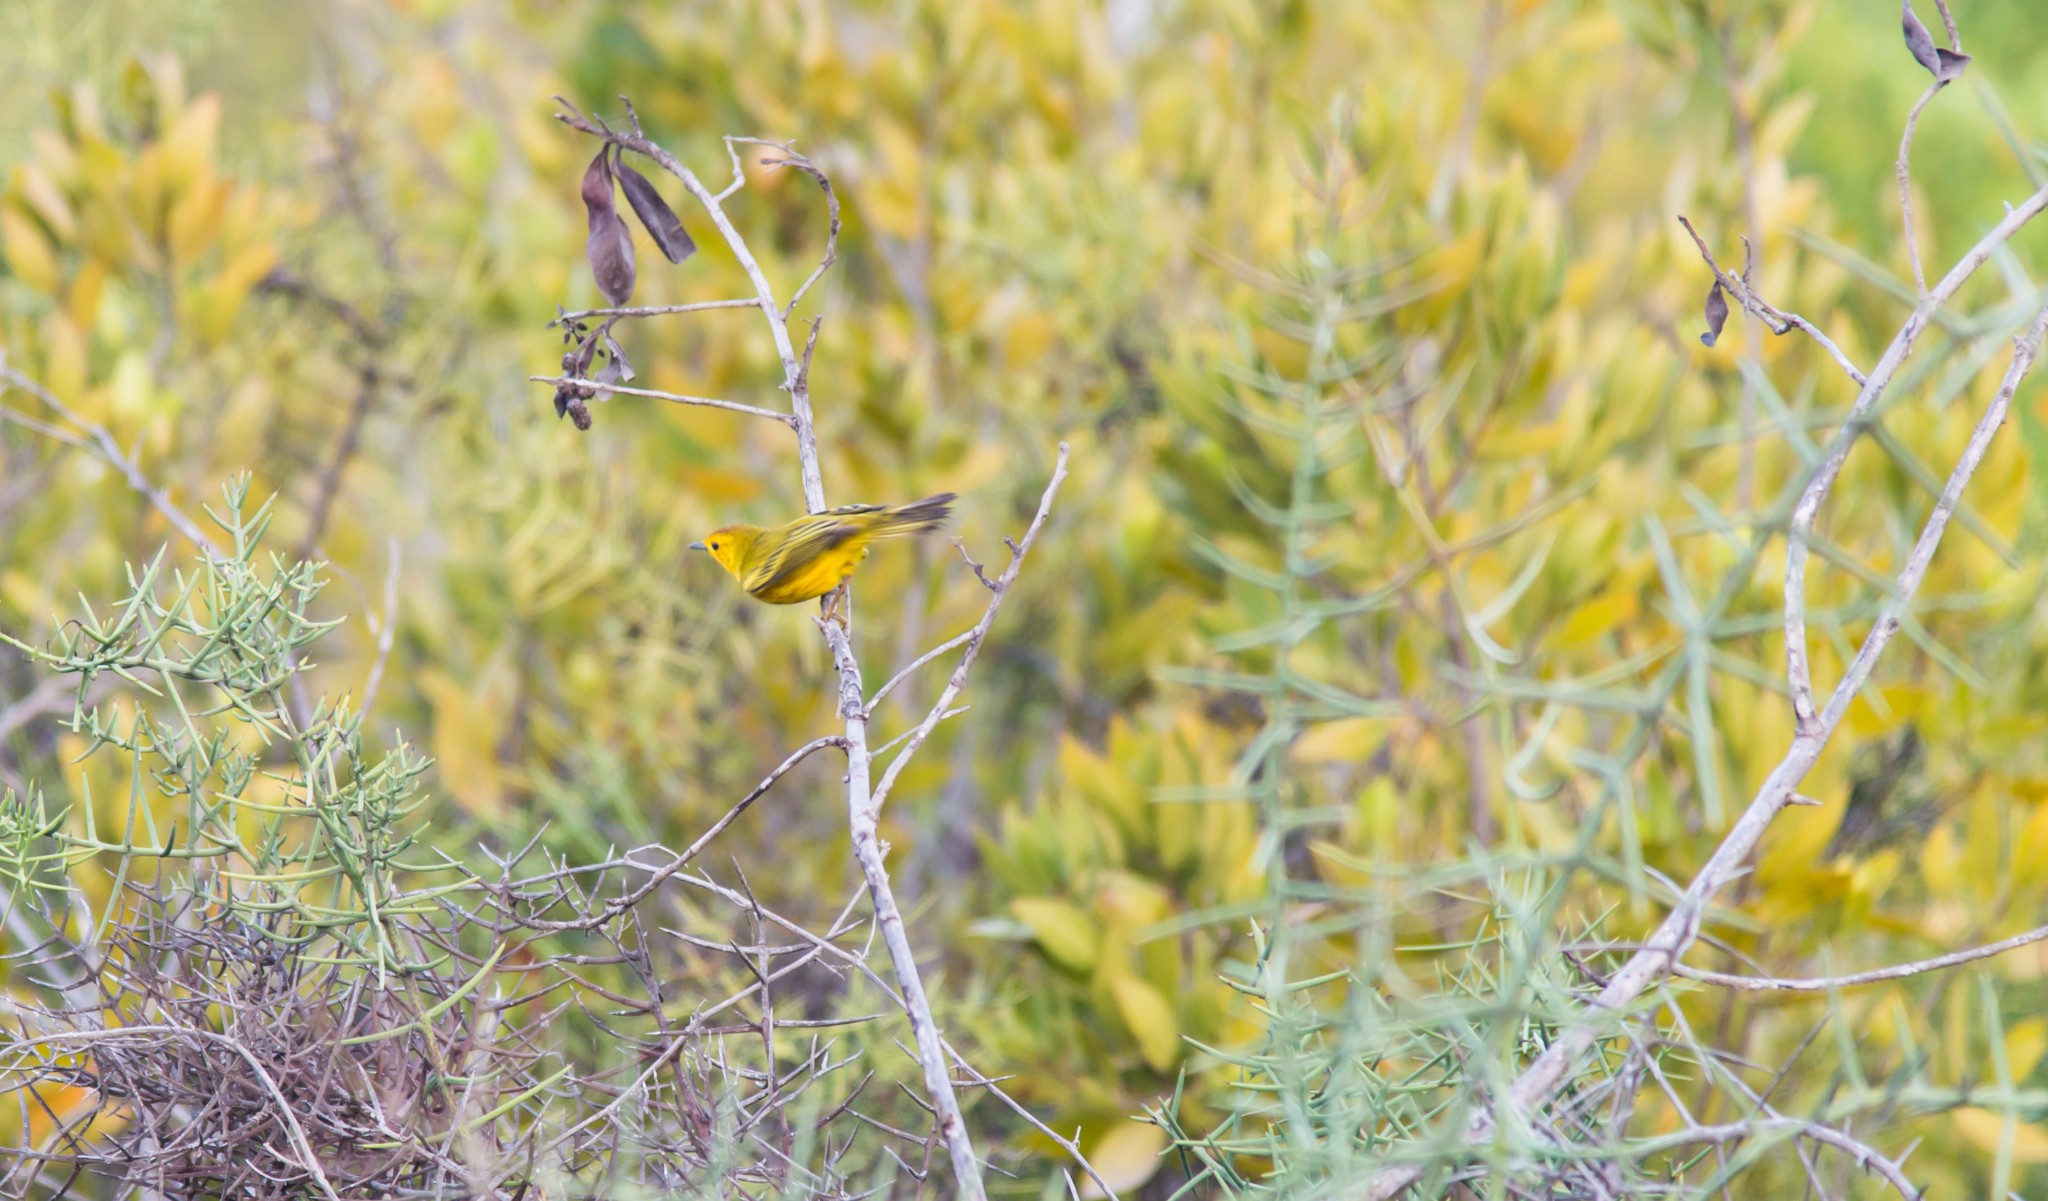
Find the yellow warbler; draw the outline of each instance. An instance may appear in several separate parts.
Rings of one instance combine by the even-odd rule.
[[[748,594],[770,604],[794,604],[826,595],[850,577],[876,539],[921,533],[938,527],[948,516],[954,493],[944,493],[897,506],[849,505],[810,514],[783,525],[767,528],[750,525],[728,526],[712,532],[690,549],[706,551],[737,580]]]

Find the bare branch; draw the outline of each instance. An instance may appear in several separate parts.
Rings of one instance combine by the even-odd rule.
[[[393,647],[398,616],[398,599],[397,592],[402,559],[400,542],[395,536],[387,541],[388,563],[384,591],[384,611],[376,630],[377,640],[375,657],[366,679],[360,711],[366,714],[372,710],[381,685],[381,681]]]
[[[636,388],[572,377],[536,376],[528,376],[530,382],[537,382],[560,386],[581,387],[597,391],[663,400],[681,404],[715,408],[763,418],[785,425],[793,424],[790,415],[740,403],[720,399],[697,397],[654,390]]]
[[[1824,992],[1911,977],[1993,957],[2018,948],[2048,940],[2048,926],[2043,926],[1999,941],[1926,959],[1841,976],[1817,978],[1791,978],[1746,976],[1715,972],[1679,964],[1672,968],[1674,974],[1688,979],[1744,991]]]
[[[1911,108],[1905,122],[1895,166],[1895,175],[1899,191],[1904,239],[1917,295],[1924,299],[1927,295],[1927,286],[1914,224],[1911,195],[1910,152],[1919,117],[1925,108],[1946,85],[1946,81],[1937,77]]]
[[[617,917],[638,904],[684,867],[790,770],[817,751],[829,746],[844,747],[845,740],[834,735],[814,740],[793,752],[758,784],[670,862],[653,871],[648,880],[639,887],[608,902],[594,914],[572,919],[554,921],[535,918],[516,918],[521,925],[533,930],[547,932],[594,929]]]
[[[813,513],[826,508],[807,387],[797,387],[799,368],[797,353],[771,286],[758,261],[721,206],[722,195],[714,195],[691,170],[664,149],[640,133],[621,134],[600,123],[593,123],[559,96],[555,99],[569,111],[556,115],[565,125],[651,159],[683,183],[685,189],[698,199],[753,285],[784,367],[785,382],[790,385],[794,424],[798,435],[807,510]]]
[[[1062,441],[1052,475],[1043,494],[1037,511],[1021,541],[1010,545],[1011,563],[991,586],[992,594],[980,621],[967,635],[966,648],[945,687],[914,731],[904,749],[891,763],[874,790],[870,806],[877,819],[882,805],[898,777],[957,697],[1003,602],[1015,581],[1027,553],[1048,519],[1054,499],[1065,477],[1069,453],[1068,445]]]
[[[660,306],[640,306],[563,311],[546,328],[553,328],[566,322],[572,322],[594,317],[617,318],[641,318],[703,311],[737,309],[756,309],[760,307],[759,299],[733,299]]]
[[[969,640],[975,633],[974,628],[961,633],[923,653],[902,669],[873,694],[864,707],[864,711],[871,717],[874,710],[888,693],[923,666],[939,656]]]
[[[1672,1134],[1645,1140],[1635,1146],[1644,1151],[1661,1150],[1698,1143],[1734,1143],[1766,1135],[1787,1133],[1832,1147],[1849,1155],[1858,1166],[1874,1171],[1902,1196],[1912,1201],[1919,1201],[1924,1195],[1906,1176],[1900,1162],[1883,1155],[1862,1141],[1825,1123],[1786,1116],[1780,1116],[1709,1126],[1693,1125]]]
[[[1803,732],[1812,729],[1814,699],[1806,649],[1805,574],[1809,552],[1808,541],[1820,507],[1842,469],[1857,437],[1867,425],[1868,417],[1939,308],[1946,303],[1992,254],[2048,205],[2048,188],[2043,188],[2010,213],[1951,269],[1910,315],[1864,383],[1821,463],[1795,504],[1789,528],[1784,588],[1786,653],[1796,721]]]
[[[1687,217],[1680,215],[1678,219],[1695,242],[1703,259],[1723,288],[1733,295],[1744,310],[1764,323],[1776,335],[1781,336],[1797,328],[1817,342],[1859,387],[1866,383],[1866,376],[1829,337],[1801,316],[1778,309],[1756,295],[1747,277],[1724,272],[1702,238]]]
[[[737,143],[769,146],[781,152],[782,157],[762,159],[762,164],[772,169],[787,166],[810,175],[823,191],[827,203],[828,225],[826,244],[819,263],[793,293],[780,313],[785,322],[799,301],[836,261],[837,240],[842,228],[840,204],[829,176],[806,157],[795,151],[789,144],[751,137],[729,137],[725,139],[729,151]]]
[[[38,383],[5,364],[4,357],[0,357],[0,384],[21,389],[39,400],[88,436],[94,450],[120,473],[132,489],[143,496],[181,534],[213,558],[220,559],[223,553],[217,544],[172,502],[167,493],[150,482],[135,459],[121,450],[109,431],[102,426],[88,420]]]

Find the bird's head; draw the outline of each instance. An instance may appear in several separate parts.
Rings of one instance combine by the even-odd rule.
[[[742,578],[744,568],[762,531],[760,527],[745,525],[723,527],[709,534],[701,541],[690,544],[690,549],[706,551],[735,578]]]

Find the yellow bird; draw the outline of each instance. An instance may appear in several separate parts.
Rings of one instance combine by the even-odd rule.
[[[754,598],[771,604],[794,604],[824,596],[849,579],[875,540],[925,532],[937,528],[948,517],[955,494],[944,493],[896,506],[848,505],[811,514],[769,529],[751,525],[733,525],[716,530],[689,548],[708,552]]]

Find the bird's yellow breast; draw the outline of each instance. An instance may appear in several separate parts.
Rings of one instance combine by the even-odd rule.
[[[794,570],[749,591],[756,599],[772,604],[794,604],[819,598],[830,592],[852,575],[856,567],[868,554],[868,546],[853,543],[818,555]]]

